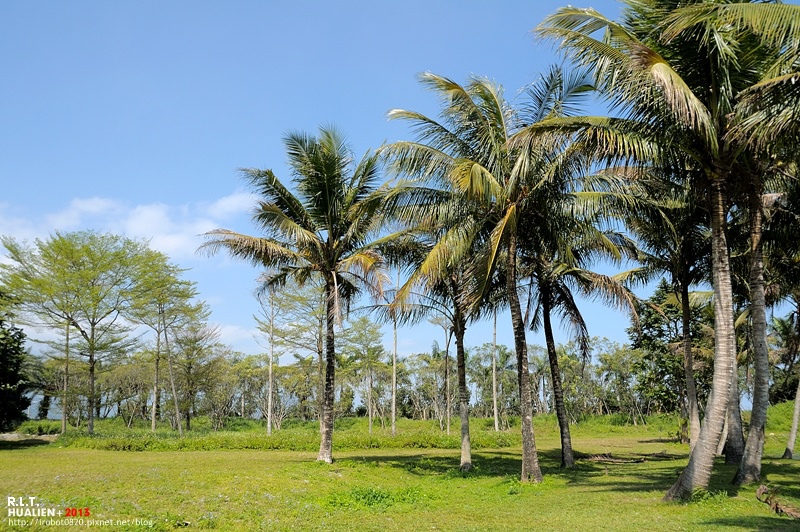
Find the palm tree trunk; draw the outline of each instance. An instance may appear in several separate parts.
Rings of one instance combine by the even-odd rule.
[[[328,281],[325,288],[326,302],[326,338],[325,342],[326,362],[323,400],[321,404],[322,408],[320,429],[321,433],[321,440],[318,461],[323,461],[327,463],[332,463],[332,440],[334,416],[333,409],[334,405],[335,353],[335,330],[335,293],[332,285],[333,281]]]
[[[574,468],[575,466],[568,419],[565,406],[560,372],[551,323],[550,292],[545,287],[541,292],[543,325],[546,341],[550,369],[553,385],[553,394],[556,412],[559,425],[561,441],[561,467]]]
[[[754,357],[754,385],[752,411],[748,436],[741,463],[734,479],[735,486],[760,481],[761,461],[763,450],[767,412],[769,401],[768,393],[769,383],[769,356],[766,338],[767,334],[766,308],[764,288],[764,274],[762,250],[762,217],[761,194],[752,193],[750,198],[751,230],[751,256],[750,289],[753,353]]]
[[[542,481],[542,475],[538,460],[538,456],[532,422],[532,407],[525,328],[520,305],[516,281],[516,236],[510,235],[507,264],[507,288],[517,360],[522,439],[522,461],[521,482],[527,482],[531,480],[538,483]]]
[[[682,325],[684,360],[684,370],[687,401],[688,418],[690,427],[689,436],[690,449],[693,449],[697,440],[700,430],[700,425],[699,410],[694,372],[694,365],[692,348],[691,327],[691,309],[689,298],[688,282],[682,280],[681,287]]]
[[[472,468],[471,459],[471,448],[469,424],[469,391],[467,387],[466,376],[465,347],[464,349],[465,324],[460,310],[456,306],[454,323],[457,357],[457,370],[459,401],[459,409],[461,425],[461,456],[460,469],[463,471],[468,471]]]
[[[675,483],[665,495],[664,500],[686,499],[697,488],[707,488],[711,475],[716,450],[724,425],[731,386],[734,376],[733,372],[736,353],[731,275],[726,229],[727,197],[722,176],[718,176],[711,183],[712,268],[715,305],[715,351],[712,387],[705,413],[705,419],[687,465]]]
[[[794,404],[792,423],[788,439],[786,448],[782,456],[785,459],[793,459],[794,447],[798,430],[798,425],[800,421],[800,381],[799,379]]]

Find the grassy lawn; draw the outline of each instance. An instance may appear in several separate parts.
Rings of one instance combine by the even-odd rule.
[[[4,505],[0,528],[27,530],[54,530],[85,529],[90,519],[132,520],[129,525],[104,527],[113,530],[170,529],[182,527],[233,530],[284,529],[391,530],[800,530],[800,522],[776,515],[755,497],[755,486],[736,491],[729,484],[735,469],[718,463],[709,493],[688,504],[667,504],[659,501],[686,463],[689,449],[672,441],[666,431],[649,427],[598,427],[578,425],[572,439],[580,457],[576,471],[559,471],[558,438],[552,427],[543,427],[536,439],[546,480],[537,486],[519,484],[520,448],[482,449],[473,452],[474,470],[464,475],[458,469],[458,450],[391,448],[338,451],[333,466],[315,462],[316,452],[248,450],[130,452],[101,450],[6,442],[0,449],[0,483]],[[35,496],[43,503],[60,508],[90,508],[91,514],[82,527],[56,526],[8,526],[5,496]],[[780,499],[800,508],[800,461],[778,460],[786,435],[779,434],[768,437],[763,472],[768,483],[781,486]],[[134,518],[147,521],[136,526]]]

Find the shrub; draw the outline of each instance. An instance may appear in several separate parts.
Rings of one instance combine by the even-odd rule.
[[[16,432],[21,434],[32,435],[48,435],[59,434],[61,431],[61,422],[57,420],[31,420],[23,422],[17,429]]]

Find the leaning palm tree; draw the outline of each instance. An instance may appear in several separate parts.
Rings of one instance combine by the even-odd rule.
[[[706,1],[651,0],[644,2],[627,0],[621,24],[609,19],[592,9],[564,8],[549,16],[539,28],[540,34],[559,40],[564,50],[580,64],[594,65],[597,85],[617,107],[628,112],[623,119],[593,118],[582,121],[586,146],[605,160],[632,160],[654,162],[668,168],[693,168],[709,198],[716,333],[713,389],[702,428],[686,469],[664,498],[671,499],[688,496],[694,489],[707,487],[717,445],[729,404],[736,391],[734,377],[736,349],[729,249],[726,233],[727,215],[733,188],[742,181],[753,178],[750,162],[758,161],[759,151],[733,134],[736,124],[746,119],[740,97],[766,79],[773,79],[772,70],[796,62],[800,23],[800,6],[751,2],[734,3]],[[762,444],[754,437],[744,453],[742,467],[748,470],[744,478],[757,478]],[[762,431],[760,413],[753,418],[756,429]],[[759,303],[764,300],[756,295],[750,300]]]
[[[204,234],[210,240],[202,247],[214,252],[224,248],[232,257],[243,259],[268,270],[264,280],[266,286],[282,284],[290,280],[302,285],[313,279],[321,280],[324,286],[326,311],[325,374],[321,421],[321,441],[318,460],[332,463],[332,444],[335,386],[335,325],[344,307],[365,290],[378,294],[387,280],[383,268],[384,260],[378,249],[392,240],[392,235],[375,238],[381,228],[376,213],[381,206],[381,190],[377,186],[380,165],[376,154],[367,154],[357,163],[340,133],[331,128],[321,128],[318,138],[301,133],[290,133],[284,140],[287,150],[297,196],[281,183],[271,170],[245,169],[243,175],[260,198],[253,219],[264,236],[249,236],[231,230],[219,229]]]

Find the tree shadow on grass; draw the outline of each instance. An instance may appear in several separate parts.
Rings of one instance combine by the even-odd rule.
[[[0,440],[0,451],[9,450],[16,450],[34,447],[45,446],[49,445],[51,442],[41,439],[29,438],[31,439],[9,440]]]
[[[800,482],[796,481],[800,478],[800,461],[780,460],[766,458],[762,463],[762,483],[771,486],[777,486],[778,490],[777,495],[779,499],[791,499],[786,501],[795,506],[800,506]]]
[[[734,527],[740,529],[744,528],[755,531],[800,531],[800,521],[778,516],[738,516],[729,518],[723,517],[703,521],[701,525],[711,527]]]
[[[610,461],[627,459],[610,457],[608,463],[588,459],[589,455],[579,455],[575,469],[560,468],[561,454],[560,449],[549,449],[538,452],[540,465],[543,475],[563,479],[569,484],[580,485],[592,485],[601,490],[638,492],[645,490],[668,490],[685,464],[681,457],[662,455],[654,456],[651,460],[659,465],[644,467],[640,460],[648,460],[647,455],[631,455],[628,461],[622,463]],[[519,451],[482,451],[472,453],[472,470],[465,472],[460,470],[460,458],[457,450],[450,454],[429,454],[423,451],[412,455],[367,455],[342,459],[334,463],[334,467],[351,467],[365,464],[371,467],[391,467],[401,469],[415,476],[438,476],[444,479],[473,478],[496,478],[501,481],[509,477],[518,477],[521,469],[521,455]],[[597,478],[608,477],[604,482],[598,483]]]
[[[438,454],[432,455],[424,452],[418,454],[406,455],[375,455],[353,456],[335,461],[333,466],[346,468],[363,464],[373,467],[391,467],[403,470],[417,476],[440,476],[444,478],[479,478],[494,477],[503,478],[509,475],[519,474],[520,468],[520,454],[510,452],[472,453],[472,469],[466,472],[460,471],[460,457],[456,451],[452,454]]]

